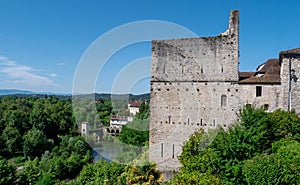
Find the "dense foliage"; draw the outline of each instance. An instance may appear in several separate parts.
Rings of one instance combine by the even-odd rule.
[[[116,113],[127,115],[127,111],[121,108],[125,106],[123,101],[98,100],[95,104],[86,99],[81,99],[78,105],[73,108],[70,99],[60,99],[53,97],[36,98],[32,97],[2,97],[0,101],[0,185],[13,184],[33,184],[42,185],[65,184],[75,185],[88,184],[160,184],[163,180],[162,174],[155,169],[156,165],[147,161],[148,155],[149,129],[149,104],[142,104],[139,112],[132,122],[123,127],[120,135],[111,141],[124,143],[124,151],[117,158],[117,162],[109,162],[101,159],[96,163],[92,164],[91,149],[82,137],[78,136],[78,127],[74,118],[74,113],[81,119],[76,121],[89,121],[94,129],[107,124],[110,116]],[[205,132],[201,129],[193,134],[183,147],[182,153],[179,159],[182,165],[180,170],[167,184],[296,184],[300,183],[300,120],[296,113],[279,110],[269,113],[262,109],[256,109],[250,106],[245,106],[240,113],[240,122],[226,129],[219,128]],[[115,110],[114,106],[120,108]]]
[[[135,120],[122,127],[122,131],[119,136],[119,140],[126,144],[138,146],[143,146],[148,144],[149,136],[149,119],[145,120],[136,120],[135,118]]]
[[[78,177],[73,181],[67,184],[78,184],[95,185],[93,184],[102,185],[102,184],[109,185],[126,185],[124,184],[133,185],[139,185],[137,184],[146,185],[155,185],[159,184],[163,182],[163,177],[161,173],[155,169],[156,165],[144,159],[142,159],[139,164],[131,165],[121,165],[120,163],[112,162],[110,163],[104,160],[100,160],[95,164],[86,165],[83,169]]]
[[[79,137],[64,137],[60,145],[53,148],[52,152],[45,152],[40,159],[36,157],[34,160],[30,160],[26,162],[22,170],[18,173],[19,184],[32,184],[45,181],[50,178],[52,182],[60,181],[66,179],[72,179],[76,177],[81,171],[83,166],[92,162],[92,159],[89,146]]]
[[[247,105],[240,113],[241,122],[226,130],[219,128],[216,130],[205,133],[201,130],[192,135],[183,147],[183,151],[179,159],[183,166],[180,171],[174,178],[170,180],[169,184],[298,184],[300,181],[299,175],[300,163],[300,140],[299,136],[300,130],[300,119],[296,116],[295,112],[287,112],[280,110],[270,113],[265,112],[264,109],[255,109]]]
[[[110,116],[113,114],[112,111],[113,110],[111,101],[109,100],[98,100],[96,101],[91,98],[86,98],[88,99],[73,99],[73,111],[74,115],[76,118],[76,122],[79,126],[82,122],[87,122],[90,124],[90,128],[93,129],[99,128],[104,125],[104,126],[108,126],[109,124]]]
[[[126,126],[119,139],[115,138],[114,140],[123,143],[127,152],[122,153],[118,159],[131,161],[141,155],[138,160],[145,161],[142,166],[133,164],[133,163],[125,165],[115,162],[109,162],[101,160],[94,164],[92,162],[91,148],[81,136],[78,136],[78,125],[83,122],[89,122],[92,129],[108,125],[110,116],[116,114],[121,114],[128,115],[127,102],[122,100],[118,100],[112,101],[107,99],[93,100],[89,98],[81,98],[76,100],[75,104],[68,98],[59,99],[55,97],[46,96],[44,97],[19,97],[8,96],[0,98],[0,185],[5,184],[15,184],[22,185],[33,184],[42,185],[65,184],[132,184],[136,183],[145,184],[156,184],[162,180],[161,174],[155,170],[155,165],[146,161],[147,156],[149,131],[149,104],[143,104],[140,111],[134,119],[134,121]]]
[[[0,130],[1,134],[0,139],[0,184],[51,184],[68,179],[75,178],[80,172],[83,166],[92,162],[91,149],[87,143],[78,134],[78,128],[73,117],[71,99],[59,99],[55,97],[48,97],[40,98],[26,97],[24,98],[7,96],[0,99]]]
[[[0,185],[9,185],[14,183],[16,179],[16,169],[15,167],[11,165],[11,163],[4,159],[1,159],[0,157]]]
[[[0,140],[0,155],[7,158],[16,157],[24,154],[28,158],[40,157],[44,150],[49,150],[60,142],[59,136],[70,135],[76,134],[77,128],[72,115],[72,105],[70,99],[60,100],[56,97],[40,98],[19,98],[6,96],[0,99],[0,131],[1,135]]]

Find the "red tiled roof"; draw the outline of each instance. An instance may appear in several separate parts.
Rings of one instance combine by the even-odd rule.
[[[277,59],[268,59],[266,62],[257,67],[257,69],[256,73],[250,72],[240,72],[239,75],[240,79],[239,83],[242,84],[280,84],[280,67],[279,60]],[[247,76],[248,74],[248,78]]]
[[[266,73],[270,68],[271,67],[278,67],[279,65],[279,59],[275,58],[271,59],[269,59],[264,63],[257,67],[257,72],[260,73]]]
[[[112,116],[111,115],[110,120],[114,120],[127,121],[127,117],[123,116]]]
[[[255,75],[255,72],[239,72],[239,78],[247,78]]]
[[[264,84],[280,84],[280,66],[276,67],[272,67],[274,66],[270,67],[268,71],[262,76],[253,76],[240,81],[238,82],[241,84],[253,84],[257,83]]]
[[[141,101],[134,101],[136,102],[131,102],[129,103],[130,107],[135,107],[139,108],[140,106],[143,102]]]

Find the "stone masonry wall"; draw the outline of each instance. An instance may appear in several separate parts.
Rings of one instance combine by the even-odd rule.
[[[231,11],[228,30],[219,36],[203,38],[175,39],[152,42],[151,87],[150,114],[150,151],[149,156],[150,160],[156,162],[160,171],[169,171],[176,170],[181,166],[177,158],[181,153],[184,142],[197,130],[201,128],[207,131],[210,128],[222,127],[227,128],[238,121],[238,111],[246,104],[251,104],[259,107],[264,105],[268,107],[268,111],[273,111],[282,104],[281,97],[281,85],[251,84],[238,84],[238,37],[239,11]],[[262,90],[261,96],[256,97],[256,86],[261,86]]]
[[[230,17],[228,30],[219,36],[213,37],[192,38],[152,41],[152,61],[151,72],[152,76],[151,81],[158,81],[238,81],[238,38],[239,31],[238,27],[239,21],[239,11],[232,11]]]
[[[282,85],[281,92],[281,102],[280,107],[285,110],[288,110],[289,89],[289,62],[290,58],[289,56],[285,56],[282,60],[281,67],[281,87]],[[300,80],[298,79],[297,81],[291,80],[291,108],[295,110],[298,115],[300,114],[300,84],[299,86]],[[295,74],[299,79],[300,77],[300,58],[295,56],[291,57],[291,69],[295,70]]]
[[[268,110],[273,112],[277,108],[279,99],[280,85],[264,85],[262,88],[262,97],[256,97],[256,85],[240,85],[236,83],[222,82],[224,83],[214,82],[182,82],[178,83],[168,82],[152,83],[151,97],[150,138],[150,160],[157,162],[159,170],[166,171],[176,169],[181,166],[177,158],[181,153],[181,149],[184,142],[197,130],[201,128],[207,131],[210,128],[215,128],[219,126],[226,128],[232,124],[236,123],[239,119],[237,115],[241,107],[247,104],[251,104],[259,107],[268,104]],[[226,96],[226,103],[222,105],[221,100],[221,96]]]
[[[227,124],[234,122],[237,109],[234,101],[227,102],[228,95],[226,95],[226,106],[220,107],[221,96],[228,93],[228,89],[232,88],[232,82],[238,82],[238,57],[239,11],[232,11],[230,14],[228,30],[219,36],[203,38],[175,39],[152,42],[151,88],[150,117],[150,159],[156,162],[160,170],[169,170],[178,169],[180,164],[176,156],[180,155],[183,142],[187,140],[189,136],[201,127],[207,128],[211,127],[215,127],[219,124],[227,126]]]

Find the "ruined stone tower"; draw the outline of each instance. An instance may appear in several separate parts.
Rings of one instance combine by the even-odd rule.
[[[158,164],[158,168],[163,171],[177,169],[180,165],[177,156],[180,155],[183,142],[187,140],[190,135],[200,128],[206,128],[215,127],[220,124],[225,127],[236,117],[227,114],[226,107],[231,108],[231,102],[227,101],[227,95],[228,91],[235,91],[232,87],[232,83],[238,81],[238,60],[239,52],[238,48],[239,36],[239,11],[231,11],[228,30],[218,36],[211,37],[178,39],[152,41],[151,91],[150,144],[150,160],[154,161]],[[220,102],[217,106],[211,102]],[[231,114],[236,114],[233,110]]]
[[[159,170],[164,171],[169,171],[176,170],[181,166],[177,158],[181,153],[183,143],[197,130],[201,128],[205,130],[212,128],[221,127],[225,128],[240,121],[237,115],[240,109],[247,104],[251,104],[257,107],[264,107],[266,111],[273,111],[279,108],[285,110],[290,110],[295,109],[296,113],[300,116],[300,87],[298,83],[300,76],[300,48],[285,51],[281,51],[278,58],[269,59],[265,62],[257,67],[256,72],[240,72],[238,68],[239,60],[239,11],[235,10],[230,12],[229,25],[228,29],[223,33],[218,36],[212,37],[185,38],[166,40],[156,40],[152,42],[151,87],[150,114],[150,151],[149,156],[150,160],[156,162]]]

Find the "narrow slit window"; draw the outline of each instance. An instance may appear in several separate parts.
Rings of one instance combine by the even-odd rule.
[[[163,156],[163,143],[161,143],[161,159]]]
[[[227,96],[226,95],[222,95],[221,98],[221,107],[226,107],[227,105]]]
[[[173,143],[172,152],[172,156],[173,160],[174,158],[175,154],[174,156],[175,145]]]

